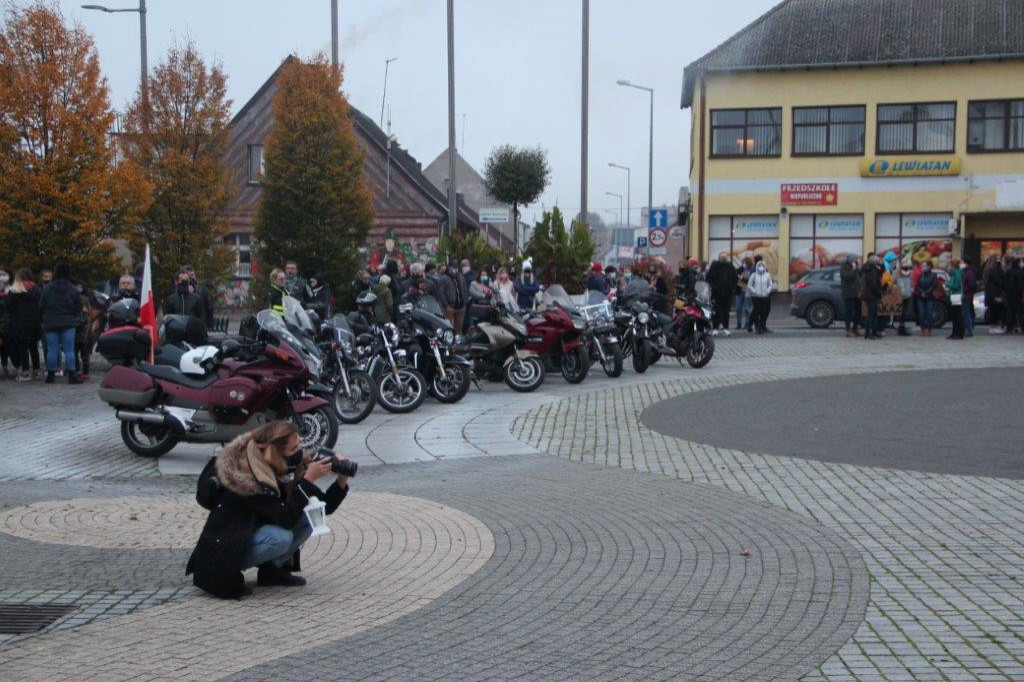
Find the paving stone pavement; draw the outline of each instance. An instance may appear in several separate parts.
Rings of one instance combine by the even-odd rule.
[[[515,420],[513,433],[539,449],[561,457],[714,484],[810,517],[843,534],[859,549],[873,578],[866,621],[836,655],[806,679],[1024,679],[1024,481],[944,475],[843,465],[723,449],[662,435],[645,426],[640,416],[645,409],[675,395],[727,386],[751,383],[751,404],[772,390],[758,384],[782,379],[897,369],[1024,365],[1020,345],[1010,348],[988,343],[914,357],[876,356],[871,366],[861,357],[830,358],[827,363],[805,351],[797,363],[787,363],[781,354],[773,369],[731,374],[708,374],[588,393],[533,409]],[[724,419],[742,419],[742,404]],[[870,425],[866,425],[865,441],[871,440]]]

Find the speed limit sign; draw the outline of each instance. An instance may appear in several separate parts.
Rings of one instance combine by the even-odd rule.
[[[649,242],[652,247],[664,247],[667,241],[667,234],[665,230],[660,228],[656,228],[649,231]]]

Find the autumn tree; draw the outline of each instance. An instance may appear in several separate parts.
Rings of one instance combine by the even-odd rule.
[[[363,153],[356,140],[347,102],[340,90],[342,70],[333,68],[321,54],[308,63],[291,56],[282,67],[276,80],[277,90],[274,101],[274,125],[264,143],[265,170],[262,179],[262,199],[256,219],[255,232],[260,243],[260,259],[268,268],[295,259],[306,269],[322,273],[329,284],[342,289],[353,279],[359,263],[358,249],[363,245],[374,219],[370,192],[363,176]]]
[[[168,286],[176,270],[183,265],[193,264],[201,281],[211,284],[222,284],[233,274],[234,254],[223,242],[228,227],[223,212],[231,196],[229,168],[224,163],[231,103],[226,97],[226,78],[220,64],[206,65],[193,42],[189,41],[183,46],[175,46],[153,71],[148,82],[148,119],[139,93],[125,114],[125,156],[139,166],[154,188],[153,201],[140,223],[130,234],[130,241],[136,253],[142,253],[147,242],[151,247],[155,287]]]
[[[41,1],[24,7],[8,6],[0,38],[0,179],[0,253],[15,266],[43,267],[67,260],[77,277],[105,277],[116,271],[113,242],[147,209],[151,188],[132,162],[114,167],[108,137],[114,118],[93,41],[79,24],[67,24],[57,9]]]
[[[437,262],[442,263],[467,259],[477,268],[502,265],[507,261],[507,257],[501,249],[489,245],[483,236],[475,232],[457,232],[441,238],[438,247]]]
[[[580,221],[574,221],[569,229],[566,229],[562,212],[556,205],[550,212],[544,211],[541,221],[537,223],[523,252],[531,259],[541,282],[546,285],[562,284],[568,293],[580,293],[585,290],[584,279],[595,250],[595,244],[586,224]]]
[[[513,205],[513,217],[514,255],[518,255],[520,246],[519,229],[519,207],[529,205],[538,199],[548,185],[550,174],[546,151],[540,148],[521,148],[510,145],[501,145],[493,150],[485,163],[484,174],[484,183],[488,193],[500,202]]]

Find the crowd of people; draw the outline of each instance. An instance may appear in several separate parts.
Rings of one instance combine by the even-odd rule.
[[[0,264],[0,377],[21,382],[37,380],[53,383],[59,378],[65,378],[68,384],[79,384],[89,380],[90,360],[95,343],[105,324],[104,313],[113,304],[125,299],[139,300],[143,273],[141,265],[131,272],[116,276],[94,287],[86,279],[74,278],[68,263],[60,263],[54,268],[43,268],[37,274],[28,268],[12,269]],[[214,319],[214,302],[209,288],[197,281],[194,268],[187,265],[178,270],[172,292],[162,302],[162,314],[182,314],[195,316],[211,326]]]

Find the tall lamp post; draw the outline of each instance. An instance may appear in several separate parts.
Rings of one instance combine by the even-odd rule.
[[[654,89],[647,87],[634,84],[627,80],[623,79],[616,82],[621,86],[630,87],[648,92],[650,96],[650,118],[649,161],[649,180],[648,203],[648,219],[649,221],[653,208],[653,159],[654,137]]]
[[[630,228],[631,202],[631,169],[626,166],[610,162],[609,167],[625,170],[627,174],[626,215],[626,222],[625,227]]]
[[[582,0],[582,72],[581,95],[581,215],[586,223],[588,210],[588,137],[589,85],[589,28],[590,6],[589,0]]]
[[[447,234],[451,236],[457,229],[457,196],[456,161],[455,92],[454,33],[454,0],[447,0],[448,97],[449,159],[449,181],[448,194],[449,212],[447,228]]]
[[[140,92],[142,100],[144,116],[148,110],[148,60],[147,56],[146,5],[146,0],[140,0],[137,8],[112,9],[101,5],[88,4],[80,6],[84,9],[112,13],[135,12],[139,13],[140,29],[141,63],[140,78]]]
[[[331,40],[332,50],[332,67],[336,70],[339,66],[339,41],[338,18],[338,0],[331,0],[331,20],[332,36]]]

